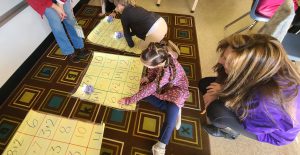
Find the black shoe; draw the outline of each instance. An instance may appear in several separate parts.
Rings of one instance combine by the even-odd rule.
[[[79,63],[80,62],[80,58],[74,53],[73,53],[69,55],[68,56],[68,60],[74,63]]]
[[[77,56],[79,59],[83,59],[87,57],[91,52],[88,50],[84,48],[80,48],[82,49],[75,49],[75,52]]]
[[[230,128],[225,128],[223,129],[224,128],[220,129],[221,131],[225,133],[233,139],[236,139],[240,134],[239,133],[235,131]]]
[[[219,128],[212,125],[203,125],[202,128],[209,134],[216,137],[223,137],[227,139],[232,139],[230,140],[236,139],[237,136],[235,137],[229,134],[222,131],[223,130]]]
[[[216,137],[224,137],[224,134],[226,133],[223,132],[218,128],[212,125],[203,125],[202,127],[204,130],[205,131],[209,134]]]

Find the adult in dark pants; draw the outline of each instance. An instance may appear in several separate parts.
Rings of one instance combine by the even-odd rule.
[[[250,138],[275,145],[284,145],[293,141],[300,130],[300,98],[299,93],[300,76],[295,67],[288,58],[281,44],[274,38],[266,35],[258,34],[250,35],[233,35],[221,41],[218,46],[217,50],[221,55],[217,65],[215,66],[215,70],[219,75],[215,78],[205,78],[199,81],[199,88],[203,95],[204,101],[207,108],[207,115],[212,124],[203,126],[204,130],[214,136],[224,137],[234,139],[240,134],[242,134]]]

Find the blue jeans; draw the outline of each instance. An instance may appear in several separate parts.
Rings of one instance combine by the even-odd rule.
[[[236,132],[242,134],[247,137],[257,140],[256,135],[253,134],[245,130],[244,126],[243,125],[239,120],[238,116],[232,111],[228,108],[226,107],[224,102],[220,100],[214,100],[207,108],[207,116],[212,124],[216,127],[220,128],[224,128],[229,127]],[[216,77],[205,77],[207,78],[202,78],[199,82],[199,89],[202,95],[206,94],[207,90],[206,88],[211,84],[211,83],[216,81]]]
[[[179,109],[176,104],[166,101],[160,99],[152,95],[150,96],[143,99],[143,100],[151,104],[155,107],[159,108],[161,111],[165,111],[166,113],[166,117],[160,132],[159,141],[165,144],[168,144],[174,129],[176,124],[176,122],[178,115]]]
[[[74,26],[76,22],[76,20],[73,14],[73,9],[72,11],[70,0],[67,0],[64,5],[64,10],[67,16],[63,21],[63,25],[57,13],[54,9],[50,7],[45,10],[45,15],[51,28],[55,38],[63,54],[64,55],[68,55],[73,53],[75,47],[75,49],[79,49],[84,47],[83,39],[78,36],[77,34]],[[68,33],[72,42],[72,45],[68,38],[67,33]],[[66,30],[66,32],[63,26],[64,23]]]

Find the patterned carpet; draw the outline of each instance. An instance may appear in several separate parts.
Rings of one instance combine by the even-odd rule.
[[[78,64],[70,63],[66,61],[66,56],[62,55],[55,41],[54,40],[45,53],[28,73],[3,104],[0,110],[0,152],[2,152],[12,137],[30,109],[85,121],[92,122],[106,122],[103,142],[101,150],[101,155],[146,155],[151,154],[151,147],[156,141],[160,131],[165,115],[146,103],[140,102],[136,112],[132,112],[120,111],[84,101],[70,96],[75,91],[75,87],[79,84],[87,66],[92,56],[90,56]],[[199,57],[194,17],[190,16],[177,14],[159,13],[167,22],[169,30],[165,40],[170,39],[178,45],[181,50],[180,61],[185,70],[190,82],[190,97],[185,104],[182,113],[182,128],[178,131],[174,131],[166,152],[169,155],[208,155],[210,151],[208,137],[201,129],[201,122],[206,122],[205,118],[200,113],[203,107],[200,101],[199,91],[197,87],[197,82],[201,77]],[[100,20],[96,15],[101,11],[100,7],[85,5],[80,9],[76,15],[78,22],[83,28],[86,35],[97,25]],[[86,47],[96,51],[119,54],[138,56],[133,54],[109,49],[86,43]]]

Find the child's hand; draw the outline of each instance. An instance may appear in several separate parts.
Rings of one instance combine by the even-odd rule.
[[[140,82],[141,85],[145,84],[149,82],[149,79],[147,77],[143,77]]]
[[[120,104],[124,105],[128,105],[129,104],[128,99],[127,97],[121,99],[117,102]]]
[[[114,12],[110,13],[109,16],[112,16],[110,17],[114,18],[116,17],[116,13]]]

